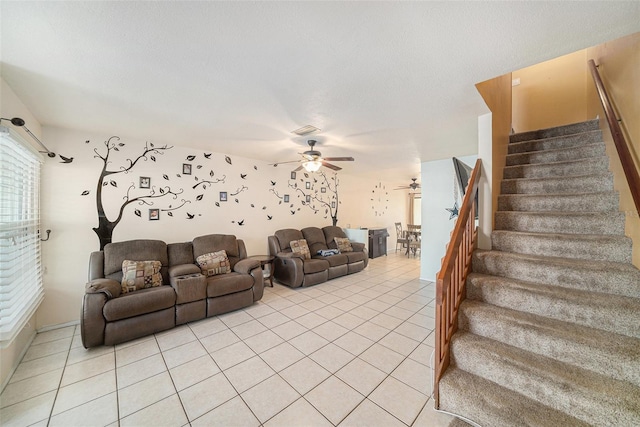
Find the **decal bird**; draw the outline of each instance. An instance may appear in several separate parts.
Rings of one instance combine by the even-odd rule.
[[[59,156],[62,161],[61,163],[67,164],[72,162],[74,159],[73,157],[69,158],[66,157],[62,155],[59,155]]]
[[[210,159],[210,158],[212,154],[213,153],[205,153],[204,156],[206,159]]]
[[[274,186],[276,185],[276,182],[272,180],[271,181],[271,185]]]
[[[267,215],[268,220],[272,220],[273,217],[271,215]]]
[[[238,221],[238,225],[243,226],[244,224],[244,219],[240,221]]]
[[[258,170],[257,166],[253,165],[255,166],[253,166],[254,170]]]
[[[192,219],[196,216],[193,214],[191,214],[187,212],[186,215],[187,213],[187,217],[188,219]]]
[[[242,179],[246,179],[247,174],[240,174],[240,176]]]

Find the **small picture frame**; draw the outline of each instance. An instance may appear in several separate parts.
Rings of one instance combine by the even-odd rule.
[[[144,189],[149,189],[150,187],[151,178],[149,177],[143,177],[141,176],[139,180],[139,188]]]
[[[321,193],[326,193],[326,188],[325,187],[321,187]]]
[[[182,168],[183,174],[186,175],[191,175],[192,173],[192,166],[191,164],[183,163]]]
[[[292,171],[290,175],[290,179],[295,180],[296,178],[296,172],[294,171]]]
[[[283,197],[283,201],[286,203],[290,202],[289,201],[289,195],[287,194],[286,193]]]
[[[157,208],[153,208],[155,209],[149,209],[149,219],[150,221],[159,220],[159,216],[160,210]]]
[[[228,200],[228,196],[226,191],[221,191],[219,194],[219,198],[221,202],[226,202]]]
[[[311,197],[310,195],[306,195],[306,202],[309,203],[311,202]]]
[[[331,208],[335,208],[336,207],[335,202],[336,201],[332,201],[331,206]]]
[[[311,184],[308,180],[305,184],[306,189],[311,189]]]

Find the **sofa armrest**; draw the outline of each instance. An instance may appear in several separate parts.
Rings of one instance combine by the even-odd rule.
[[[168,271],[169,277],[175,277],[193,274],[201,273],[200,267],[195,264],[180,264],[173,266],[169,267]]]
[[[365,245],[364,243],[358,242],[351,242],[351,245],[353,249],[354,252],[364,251]]]
[[[111,279],[96,279],[87,283],[85,287],[85,294],[91,294],[102,293],[106,295],[107,299],[116,298],[120,296],[122,289],[121,283],[115,280]]]
[[[104,334],[106,323],[103,313],[104,307],[109,298],[104,292],[97,292],[95,293],[85,293],[82,304],[81,321],[80,323],[82,343],[85,348],[96,347],[104,344]]]
[[[301,254],[297,253],[289,252],[280,252],[275,256],[278,258],[298,258],[302,260],[304,260],[304,258]]]
[[[247,258],[241,260],[236,263],[233,269],[236,272],[246,274],[251,274],[251,270],[256,268],[260,268],[260,262],[256,260]]]

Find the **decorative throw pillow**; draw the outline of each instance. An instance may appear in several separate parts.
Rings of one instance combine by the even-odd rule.
[[[334,237],[334,240],[340,252],[352,252],[353,250],[350,240],[348,238]]]
[[[202,274],[208,277],[216,275],[231,273],[231,267],[225,250],[204,254],[196,258],[196,262],[201,269]]]
[[[157,287],[162,285],[162,275],[160,274],[161,262],[159,261],[138,261],[124,260],[122,266],[123,277],[121,284],[123,294],[146,288]]]
[[[303,259],[311,259],[311,255],[306,239],[302,239],[298,240],[290,241],[290,246],[293,253],[301,255]]]

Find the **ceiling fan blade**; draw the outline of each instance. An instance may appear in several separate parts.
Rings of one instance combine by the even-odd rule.
[[[299,160],[295,160],[293,161],[278,162],[271,164],[268,165],[272,166],[276,166],[282,164],[293,163],[297,163],[301,161]]]
[[[352,157],[326,157],[328,158],[323,158],[323,160],[328,161],[354,161],[354,158]]]
[[[323,166],[327,167],[333,170],[338,171],[342,169],[342,168],[339,167],[326,162],[325,159],[322,162]]]
[[[303,166],[302,165],[297,168],[293,170],[293,172],[297,172],[303,169]]]

